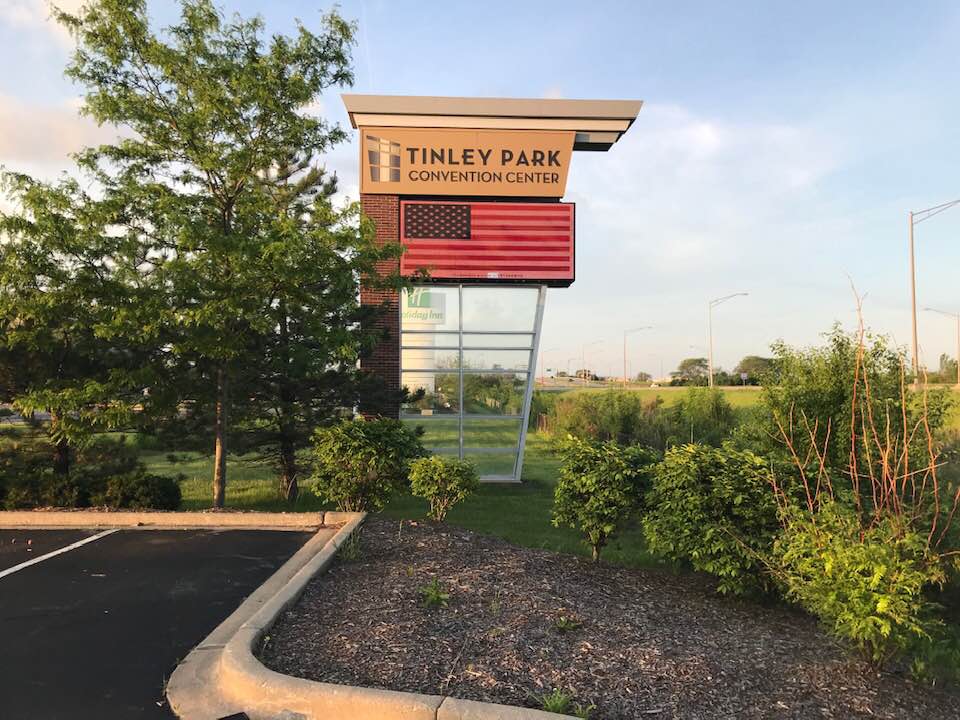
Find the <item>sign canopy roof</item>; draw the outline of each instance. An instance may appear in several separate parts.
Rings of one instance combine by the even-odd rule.
[[[353,128],[391,127],[485,129],[497,130],[572,131],[574,135],[574,150],[606,151],[623,135],[637,117],[642,105],[640,100],[585,100],[411,96],[342,94]]]

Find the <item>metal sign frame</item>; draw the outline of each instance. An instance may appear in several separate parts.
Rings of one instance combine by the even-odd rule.
[[[404,335],[445,335],[456,341],[456,345],[430,346],[436,350],[456,350],[458,354],[458,410],[457,415],[458,439],[457,448],[428,447],[433,453],[448,454],[455,452],[461,460],[466,454],[501,453],[514,452],[514,465],[511,475],[488,474],[480,478],[486,482],[520,482],[535,379],[547,286],[539,284],[532,331],[463,330],[463,288],[482,287],[488,291],[492,287],[532,289],[530,284],[502,284],[495,286],[478,283],[451,283],[447,284],[430,284],[429,288],[457,288],[458,304],[458,330],[433,331],[429,330],[405,330],[403,324],[403,302],[397,304],[400,317],[400,362],[398,384],[402,383],[404,371],[403,350],[423,350],[423,346],[402,344]],[[526,378],[521,414],[489,415],[464,412],[464,376],[472,373],[515,375],[525,374]],[[514,446],[473,448],[466,449],[464,443],[464,421],[473,419],[520,420],[517,442]],[[502,351],[528,350],[530,354],[526,370],[506,369],[464,369],[464,352],[471,350]],[[499,346],[464,346],[464,335],[511,336],[532,336],[529,348],[507,345]],[[453,419],[453,414],[422,415],[400,411],[400,419],[423,424]],[[407,372],[437,372],[440,368],[406,368]],[[453,373],[453,369],[445,368],[442,372]]]

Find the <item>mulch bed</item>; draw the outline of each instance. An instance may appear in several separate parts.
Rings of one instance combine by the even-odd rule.
[[[809,617],[793,609],[719,597],[709,579],[691,574],[600,566],[576,557],[514,546],[502,540],[452,528],[374,518],[363,529],[361,558],[339,562],[309,585],[300,601],[277,622],[260,652],[262,661],[276,671],[313,680],[441,695],[539,708],[541,697],[558,687],[572,694],[576,704],[596,706],[590,718],[608,720],[644,718],[876,718],[943,719],[960,717],[960,693],[928,688],[897,675],[876,673],[845,655]],[[447,608],[424,608],[418,590],[436,578],[450,597]],[[562,633],[556,626],[558,617],[574,618],[581,626]]]

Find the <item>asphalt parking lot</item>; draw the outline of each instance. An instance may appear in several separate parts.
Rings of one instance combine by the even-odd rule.
[[[164,685],[178,662],[297,550],[313,533],[288,531],[207,530],[23,531],[0,530],[0,719],[13,720],[136,718],[173,718],[164,696]]]

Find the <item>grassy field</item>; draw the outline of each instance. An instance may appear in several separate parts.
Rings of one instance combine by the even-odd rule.
[[[666,407],[677,403],[690,388],[684,387],[661,387],[657,388],[630,386],[628,390],[639,395],[645,400],[660,397]],[[729,403],[735,408],[753,407],[758,402],[761,388],[754,386],[726,387],[719,388]],[[574,385],[542,386],[538,385],[537,390],[560,393],[573,392],[601,392],[611,389],[621,390],[621,385],[612,385],[608,387],[593,386],[585,387]]]
[[[755,407],[759,403],[762,388],[756,386],[734,387],[719,387],[729,404],[736,409]],[[630,386],[628,391],[636,393],[645,400],[660,397],[666,407],[677,403],[689,389],[688,387],[661,387],[657,388]],[[946,426],[946,428],[960,432],[960,392],[955,385],[931,385],[927,386],[932,390],[944,389],[949,391],[954,401]],[[538,390],[554,393],[583,392],[600,392],[610,389],[620,389],[619,384],[608,387],[593,386],[585,387],[574,385],[543,386],[537,385]]]
[[[523,484],[484,484],[477,494],[452,510],[446,521],[452,525],[502,537],[516,544],[584,555],[588,554],[577,533],[568,529],[552,527],[550,518],[558,461],[553,457],[548,440],[543,435],[532,433],[528,438],[523,473]],[[227,506],[238,509],[272,511],[317,511],[326,506],[306,487],[295,505],[278,499],[275,476],[266,464],[246,462],[241,458],[232,458],[228,469]],[[182,477],[180,485],[183,496],[183,509],[194,510],[209,508],[211,499],[212,457],[181,453],[179,462],[171,463],[166,452],[144,452],[142,456],[150,472]],[[640,527],[629,528],[604,551],[604,559],[614,563],[630,565],[648,565],[655,562],[645,551]],[[426,501],[410,496],[401,496],[383,511],[385,516],[397,519],[424,519],[427,506]]]
[[[517,544],[579,554],[588,554],[575,531],[555,528],[549,522],[558,465],[546,436],[531,432],[528,439],[521,485],[487,484],[473,497],[451,511],[447,521],[453,525],[499,536]],[[299,500],[292,505],[278,499],[275,475],[267,465],[231,457],[228,476],[227,505],[232,508],[271,511],[316,511],[325,507],[308,487],[303,487]],[[180,452],[177,462],[171,462],[168,453],[145,451],[142,456],[151,472],[181,477],[184,510],[209,508],[211,499],[212,457]],[[628,528],[605,552],[605,559],[621,564],[645,566],[654,562],[645,551],[640,528]],[[476,421],[474,438],[478,447],[511,445],[517,429],[501,420]],[[397,519],[421,519],[425,517],[426,502],[418,498],[404,496],[396,499],[383,513]],[[427,429],[425,444],[439,446],[452,443],[456,433],[456,420],[435,419],[422,423]],[[758,388],[722,388],[733,407],[746,408],[756,404],[759,398]],[[660,396],[666,405],[675,403],[687,388],[642,388],[635,391],[651,398]],[[960,431],[960,411],[954,409],[950,426]],[[598,391],[591,388],[575,390],[582,392]]]

